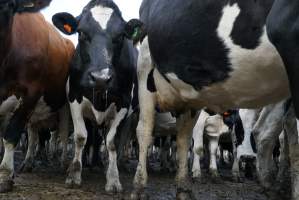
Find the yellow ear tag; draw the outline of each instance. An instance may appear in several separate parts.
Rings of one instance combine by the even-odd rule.
[[[63,26],[65,31],[69,33],[73,32],[72,31],[72,27],[68,24],[64,24],[64,26]]]
[[[230,113],[229,112],[225,112],[222,114],[226,117],[230,115]]]

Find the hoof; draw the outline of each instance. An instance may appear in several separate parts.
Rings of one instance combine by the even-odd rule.
[[[233,176],[233,181],[237,183],[244,183],[244,178],[243,178],[239,176]]]
[[[9,192],[13,190],[14,181],[10,178],[9,178],[5,180],[2,180],[0,183],[0,193],[5,193]]]
[[[70,189],[79,188],[81,187],[81,181],[77,181],[69,177],[68,177],[65,182],[67,188],[72,188]]]
[[[211,179],[212,183],[218,184],[222,183],[222,180],[218,172],[216,171],[212,171],[210,175],[211,175]]]
[[[176,196],[176,200],[196,200],[196,199],[193,193],[191,191],[189,192],[177,192]]]
[[[194,170],[192,173],[192,177],[193,179],[197,179],[201,177],[201,171],[199,170]]]
[[[131,195],[130,200],[149,200],[149,196],[147,195],[143,192],[141,193],[137,192],[133,192]]]
[[[107,183],[105,187],[105,191],[109,193],[112,193],[113,194],[122,192],[123,190],[122,186],[119,181],[115,181],[114,183],[110,183],[110,184]]]
[[[23,161],[19,169],[19,172],[24,173],[31,173],[34,167],[33,161],[27,161],[29,160],[25,161],[27,160]]]
[[[76,162],[71,164],[68,170],[68,176],[65,183],[68,188],[77,188],[81,186],[81,164],[80,162]]]

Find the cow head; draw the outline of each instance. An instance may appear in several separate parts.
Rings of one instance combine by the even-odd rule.
[[[120,11],[115,3],[109,0],[93,0],[83,10],[80,16],[75,17],[67,13],[58,13],[54,15],[52,19],[53,23],[59,30],[68,35],[79,33],[78,44],[73,61],[72,69],[71,73],[76,74],[77,80],[80,80],[80,85],[83,87],[106,87],[108,83],[113,82],[115,70],[115,66],[119,59],[125,40],[128,39],[137,40],[140,36],[140,30],[143,24],[138,20],[134,19],[127,22],[123,19]]]
[[[4,11],[5,12],[10,12],[12,15],[17,12],[19,13],[24,12],[37,12],[50,4],[51,0],[0,0],[0,13]]]

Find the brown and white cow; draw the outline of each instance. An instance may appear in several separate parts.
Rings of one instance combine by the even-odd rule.
[[[0,104],[9,97],[14,95],[20,100],[20,104],[13,114],[4,133],[4,141],[5,153],[0,168],[0,192],[6,192],[12,190],[13,184],[14,163],[13,165],[14,150],[28,121],[38,121],[49,118],[55,112],[64,106],[66,102],[65,86],[69,69],[69,63],[73,54],[74,50],[73,44],[68,40],[62,38],[58,32],[48,23],[45,20],[41,14],[29,13],[27,12],[36,12],[49,4],[50,0],[28,0],[24,1],[18,0],[0,0],[0,24],[1,28],[0,33]]]

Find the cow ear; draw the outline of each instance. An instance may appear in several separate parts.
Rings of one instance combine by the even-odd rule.
[[[63,13],[58,13],[54,15],[53,14],[52,20],[53,24],[62,32],[65,34],[70,35],[71,35],[77,32],[78,22],[78,21],[75,17],[68,13],[62,12]]]
[[[140,20],[136,19],[132,19],[126,23],[124,32],[126,37],[131,40],[133,40],[134,43],[138,43],[137,42],[142,40],[146,34],[146,32],[144,26],[144,25]]]
[[[19,13],[24,12],[37,12],[42,9],[48,6],[51,2],[51,0],[16,0],[16,4],[15,11]]]

